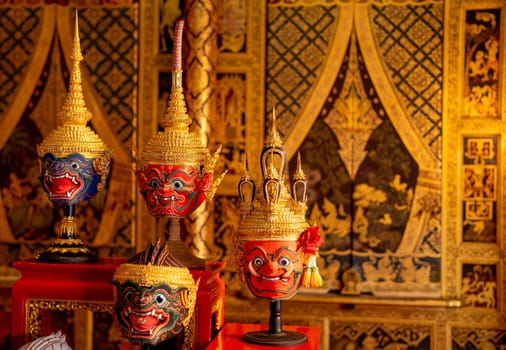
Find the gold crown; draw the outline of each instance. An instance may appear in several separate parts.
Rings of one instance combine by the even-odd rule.
[[[300,154],[297,160],[297,169],[293,177],[292,186],[292,193],[290,193],[284,182],[286,163],[286,155],[281,138],[277,131],[275,113],[273,109],[272,122],[270,133],[266,138],[260,158],[260,162],[263,179],[261,188],[257,191],[256,185],[249,172],[247,160],[245,160],[244,173],[238,184],[241,217],[237,233],[241,240],[297,240],[302,232],[309,226],[305,218],[307,195],[307,187],[305,177],[301,167]]]
[[[114,279],[121,283],[123,283],[128,280],[132,281],[141,286],[152,286],[160,284],[166,284],[170,286],[174,289],[185,287],[189,289],[195,288],[195,283],[187,267],[179,266],[164,266],[154,265],[150,263],[143,265],[138,264],[124,263],[118,267],[114,275]]]
[[[102,141],[96,133],[86,125],[92,116],[85,106],[82,87],[81,72],[79,66],[80,62],[83,58],[80,47],[77,12],[76,11],[75,30],[73,48],[71,56],[72,65],[70,79],[69,90],[61,112],[58,114],[60,125],[37,147],[40,158],[49,152],[59,158],[63,158],[71,154],[76,153],[82,154],[86,158],[96,158],[102,160],[99,171],[108,172],[111,152]]]
[[[194,166],[204,166],[204,172],[213,172],[219,155],[220,148],[213,157],[210,157],[209,152],[196,132],[190,132],[189,127],[192,121],[188,115],[182,87],[182,69],[181,67],[182,55],[181,49],[184,20],[177,20],[174,34],[173,58],[172,75],[172,85],[167,107],[164,115],[160,122],[161,127],[165,129],[157,133],[148,143],[138,158],[138,164],[142,170],[148,164],[182,164]]]
[[[161,238],[158,238],[155,245],[150,244],[142,251],[129,258],[125,263],[120,265],[115,273],[114,278],[121,282],[128,280],[134,281],[144,286],[150,286],[155,284],[166,283],[179,287],[186,287],[190,288],[194,283],[188,268],[185,266],[171,253],[167,242],[163,242]]]

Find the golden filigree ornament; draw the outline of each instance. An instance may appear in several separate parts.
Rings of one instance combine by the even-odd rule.
[[[297,168],[292,178],[291,192],[285,183],[286,155],[281,138],[276,127],[276,117],[273,109],[271,129],[266,138],[260,157],[262,181],[258,188],[249,171],[247,161],[245,161],[245,171],[238,184],[240,220],[233,239],[234,257],[239,278],[244,282],[255,297],[271,300],[271,312],[268,331],[246,333],[243,337],[246,342],[264,345],[277,345],[290,346],[304,343],[307,339],[302,333],[282,331],[280,318],[281,300],[288,299],[295,295],[300,286],[307,287],[320,287],[323,283],[316,264],[317,249],[322,243],[318,226],[309,226],[306,220],[307,185],[299,154],[297,161]]]
[[[282,240],[297,241],[303,231],[309,227],[305,217],[307,208],[306,206],[307,196],[306,192],[307,188],[305,177],[301,167],[300,154],[298,158],[297,169],[293,177],[293,197],[285,184],[286,162],[286,155],[281,138],[277,132],[275,114],[273,110],[273,119],[270,134],[266,138],[261,155],[261,169],[263,178],[260,190],[257,193],[257,187],[249,172],[246,160],[244,173],[238,185],[241,218],[236,234],[242,240]]]
[[[144,198],[149,212],[156,217],[170,219],[169,237],[172,253],[185,265],[191,267],[203,267],[204,261],[186,252],[186,248],[180,237],[180,219],[186,218],[192,213],[206,200],[212,199],[226,172],[215,179],[213,175],[219,156],[221,147],[211,156],[198,133],[190,131],[191,119],[188,114],[183,91],[181,62],[182,58],[182,38],[184,21],[178,20],[174,32],[174,39],[172,77],[172,87],[165,113],[160,123],[163,130],[156,133],[137,157],[137,175],[140,191]]]
[[[92,116],[86,107],[83,95],[81,73],[79,65],[83,58],[80,47],[77,12],[76,11],[74,40],[71,58],[72,65],[68,92],[62,110],[58,115],[59,126],[45,138],[37,148],[41,171],[40,182],[50,201],[56,206],[64,208],[64,217],[60,225],[59,237],[47,251],[37,256],[38,260],[48,262],[76,263],[97,261],[97,257],[86,248],[83,243],[77,236],[77,226],[74,215],[75,205],[92,198],[104,187],[109,173],[111,158],[111,152],[100,138],[87,124]]]

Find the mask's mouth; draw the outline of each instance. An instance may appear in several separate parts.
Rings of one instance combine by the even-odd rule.
[[[285,271],[281,274],[275,275],[269,275],[263,274],[256,270],[253,266],[253,262],[251,260],[248,266],[249,272],[250,272],[252,276],[256,277],[259,280],[261,280],[273,282],[278,282],[287,283],[291,274],[293,271],[293,267],[291,267]]]
[[[161,310],[154,308],[147,311],[138,311],[134,310],[130,307],[126,307],[121,314],[122,319],[128,324],[131,338],[149,339],[156,334],[157,330],[163,327],[168,323],[169,319],[168,315]]]
[[[165,196],[155,195],[154,197],[157,202],[165,206],[167,206],[171,204],[171,203],[175,203],[177,199],[178,198],[174,195]]]
[[[67,172],[62,174],[52,175],[46,174],[44,177],[44,186],[49,195],[51,199],[69,199],[73,197],[83,187],[83,183],[78,176],[73,175]]]

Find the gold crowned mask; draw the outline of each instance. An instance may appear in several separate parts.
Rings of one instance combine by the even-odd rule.
[[[213,173],[221,151],[221,145],[212,157],[197,132],[190,132],[191,119],[188,115],[183,89],[182,78],[182,37],[184,21],[178,20],[175,26],[172,73],[172,87],[165,113],[160,122],[163,131],[158,132],[149,142],[137,158],[139,170],[143,172],[148,164],[161,165],[176,165],[191,166],[203,173]],[[212,199],[225,174],[224,172],[220,177],[214,180],[210,190],[205,194],[208,200]]]
[[[248,287],[254,296],[270,300],[270,309],[269,330],[247,332],[242,338],[249,343],[264,345],[299,345],[307,340],[303,334],[296,332],[281,331],[281,300],[291,298],[297,291],[299,287],[320,287],[323,282],[316,266],[317,249],[322,242],[317,225],[309,228],[305,216],[307,209],[307,186],[299,155],[297,159],[297,168],[292,178],[291,192],[285,184],[286,155],[281,138],[277,131],[275,113],[273,109],[271,129],[266,138],[260,157],[262,180],[260,188],[258,189],[248,170],[247,161],[245,161],[245,171],[238,184],[241,218],[233,239],[234,255],[238,276]]]
[[[58,158],[63,158],[71,154],[77,153],[86,158],[96,159],[95,165],[97,173],[101,174],[101,180],[99,186],[99,190],[104,186],[110,167],[111,152],[99,137],[87,124],[93,117],[86,107],[83,95],[81,73],[79,65],[83,58],[80,46],[79,34],[77,12],[76,14],[74,43],[71,56],[72,66],[68,93],[61,112],[58,114],[60,126],[51,133],[37,148],[39,157],[49,153]]]
[[[170,252],[167,244],[158,239],[155,245],[151,244],[143,251],[133,256],[125,263],[119,265],[114,274],[112,282],[115,286],[115,309],[123,332],[135,344],[141,343],[155,345],[177,335],[184,327],[185,335],[184,341],[186,349],[191,349],[194,341],[194,331],[186,328],[192,325],[197,296],[198,285],[200,280],[194,280],[188,268],[181,264]],[[148,339],[141,337],[143,327],[150,317],[153,324]],[[173,318],[177,319],[175,323],[164,323]],[[156,329],[156,333],[151,332]]]
[[[154,135],[137,158],[137,173],[140,189],[151,214],[157,217],[170,218],[169,235],[171,250],[175,257],[188,267],[205,267],[205,261],[188,252],[186,245],[182,242],[180,232],[180,220],[190,215],[201,205],[203,200],[212,200],[217,189],[225,175],[226,171],[215,179],[213,173],[219,157],[221,147],[211,156],[198,133],[189,131],[192,121],[188,114],[183,92],[182,79],[182,41],[184,21],[178,19],[174,32],[173,60],[172,73],[172,86],[165,114],[159,123],[164,129]]]
[[[182,288],[186,290],[182,299],[182,305],[189,310],[188,315],[183,322],[184,326],[187,326],[194,311],[196,300],[199,280],[195,281],[192,276],[188,268],[181,264],[170,252],[167,245],[158,240],[156,245],[150,245],[142,252],[133,256],[125,263],[119,265],[114,274],[113,279],[122,284],[127,281],[131,281],[135,283],[140,287],[149,287],[162,284],[170,286],[174,291]]]
[[[86,109],[82,87],[81,73],[79,65],[83,58],[80,46],[77,10],[75,16],[75,30],[71,60],[72,64],[68,92],[61,111],[58,115],[59,126],[45,138],[37,148],[41,170],[41,183],[53,205],[64,208],[64,216],[61,221],[59,237],[47,250],[37,256],[37,260],[47,262],[76,263],[96,262],[98,258],[95,254],[89,251],[77,236],[77,225],[74,215],[74,206],[83,201],[90,199],[105,186],[110,167],[111,157],[111,152],[93,130],[86,124],[91,120],[92,114]]]
[[[247,161],[245,161],[245,172],[239,182],[238,187],[241,219],[236,233],[239,239],[246,241],[252,240],[269,241],[279,240],[296,241],[304,230],[309,228],[305,218],[307,197],[306,192],[306,182],[299,155],[297,165],[297,170],[292,179],[292,195],[284,183],[286,163],[286,157],[281,138],[276,127],[275,111],[272,112],[272,123],[270,133],[267,137],[260,157],[261,169],[263,178],[261,188],[257,191],[256,185],[249,172]]]

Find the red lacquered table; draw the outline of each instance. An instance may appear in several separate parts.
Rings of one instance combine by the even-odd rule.
[[[21,277],[14,285],[12,291],[12,314],[11,337],[11,349],[17,349],[24,344],[38,337],[46,335],[58,330],[59,326],[58,321],[55,317],[49,317],[46,311],[81,310],[104,311],[113,312],[113,286],[110,282],[117,267],[121,260],[107,259],[101,259],[98,263],[90,264],[68,264],[42,263],[32,259],[14,262],[14,267],[21,272]],[[44,317],[40,317],[44,313]]]
[[[86,264],[66,264],[44,263],[31,259],[14,262],[14,267],[21,272],[21,277],[14,285],[12,289],[12,306],[11,349],[15,350],[24,344],[38,337],[47,335],[58,330],[60,326],[57,316],[47,311],[81,310],[102,311],[113,313],[114,293],[114,287],[110,282],[118,265],[127,259],[101,258],[98,263]],[[204,348],[223,325],[224,315],[224,283],[219,275],[226,263],[213,262],[206,264],[206,268],[198,269],[189,269],[195,279],[200,278],[195,314],[195,323],[196,327],[194,344],[195,349]]]
[[[283,330],[299,332],[307,336],[308,340],[303,344],[292,346],[276,346],[258,345],[246,343],[242,339],[243,334],[253,331],[268,330],[268,325],[233,323],[227,323],[214,339],[206,348],[206,350],[229,350],[233,349],[250,350],[320,350],[320,327],[296,326],[283,326]]]

